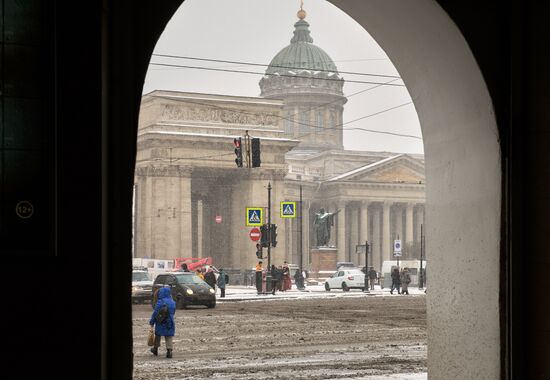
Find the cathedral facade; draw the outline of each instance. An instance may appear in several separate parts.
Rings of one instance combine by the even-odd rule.
[[[143,96],[139,123],[135,180],[134,235],[134,257],[163,259],[210,256],[218,268],[251,269],[256,262],[255,245],[249,235],[250,227],[246,225],[246,207],[271,208],[271,222],[277,225],[277,246],[271,249],[271,262],[279,266],[284,261],[303,265],[308,270],[320,251],[312,229],[315,216],[321,208],[335,214],[329,243],[324,248],[334,251],[338,261],[351,261],[364,266],[364,256],[356,254],[356,246],[368,241],[370,246],[369,264],[379,271],[383,260],[392,260],[394,239],[402,240],[404,259],[419,258],[422,226],[424,222],[425,184],[423,155],[382,152],[348,151],[343,148],[344,81],[329,55],[313,43],[304,11],[300,10],[291,43],[275,55],[260,82],[261,97],[245,97],[166,91],[154,91]],[[236,167],[233,140],[247,135],[261,139],[261,168]],[[302,214],[295,218],[282,218],[279,212],[280,201],[300,201]],[[268,205],[268,184],[272,188]]]

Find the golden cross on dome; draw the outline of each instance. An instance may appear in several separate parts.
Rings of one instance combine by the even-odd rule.
[[[297,14],[298,18],[301,20],[302,20],[306,17],[306,13],[304,9],[303,11],[303,0],[300,0],[300,9]]]

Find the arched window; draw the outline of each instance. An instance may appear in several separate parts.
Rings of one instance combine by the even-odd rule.
[[[310,127],[309,122],[310,124],[309,115],[309,110],[303,109],[300,113],[300,132],[303,133],[309,133],[310,131]]]
[[[315,132],[318,133],[322,133],[324,129],[324,113],[321,111],[317,111],[316,116],[316,120],[315,127],[316,125]]]
[[[293,121],[293,117],[290,111],[287,111],[285,119],[285,134],[292,136],[293,134],[293,126],[294,122]]]

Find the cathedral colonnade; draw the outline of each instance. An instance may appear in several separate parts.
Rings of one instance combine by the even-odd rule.
[[[364,245],[367,240],[369,244],[369,264],[380,272],[383,261],[394,260],[393,251],[394,240],[400,238],[403,248],[403,254],[402,259],[420,259],[420,235],[424,222],[424,203],[416,201],[405,202],[397,201],[363,200],[365,201],[348,201],[328,202],[325,208],[328,212],[339,212],[335,215],[329,245],[338,249],[337,261],[350,261],[361,267],[365,265],[365,256],[356,254],[356,245]],[[321,208],[323,203],[315,202],[304,220],[312,221],[317,211]],[[310,247],[315,247],[315,235],[303,241],[309,241]],[[298,238],[294,234],[294,239]]]

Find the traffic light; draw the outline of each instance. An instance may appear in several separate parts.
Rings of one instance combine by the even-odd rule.
[[[269,245],[269,232],[268,227],[265,223],[264,225],[260,226],[261,236],[261,242],[260,240],[261,247],[268,247]]]
[[[256,255],[258,259],[262,259],[263,257],[262,247],[260,243],[257,243],[256,246]]]
[[[236,156],[235,160],[237,167],[241,167],[243,166],[242,147],[242,140],[239,136],[238,140],[236,137],[234,140],[234,144],[235,148],[234,151]]]
[[[258,138],[252,138],[251,141],[251,147],[252,163],[252,167],[260,167],[261,162],[260,153],[260,139]]]
[[[271,229],[270,233],[271,245],[272,247],[276,247],[277,243],[276,237],[277,239],[277,233],[276,231],[277,227],[275,224],[271,224]]]

